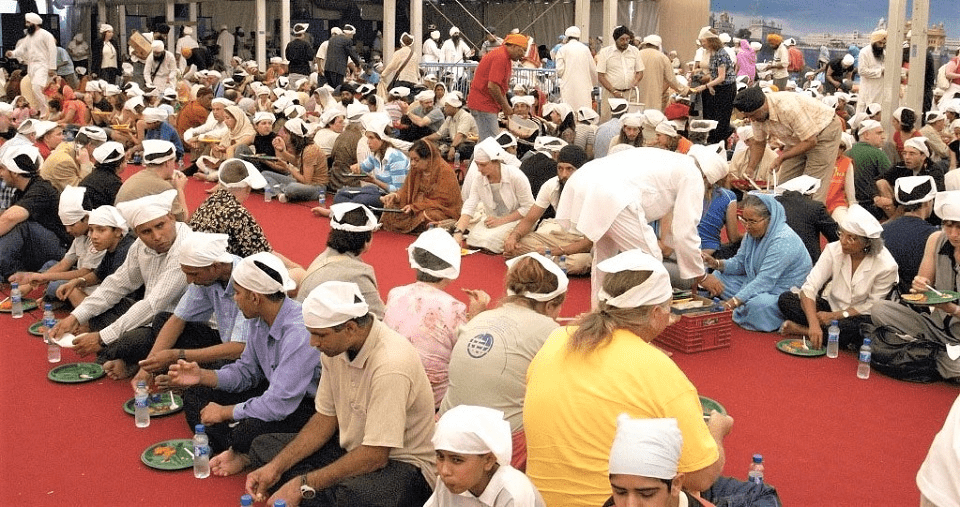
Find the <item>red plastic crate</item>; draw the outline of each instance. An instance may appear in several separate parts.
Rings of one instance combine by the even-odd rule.
[[[682,314],[679,322],[667,327],[654,341],[659,344],[684,353],[689,354],[726,347],[730,347],[733,322],[732,321],[732,310],[727,310],[720,312],[699,312]]]

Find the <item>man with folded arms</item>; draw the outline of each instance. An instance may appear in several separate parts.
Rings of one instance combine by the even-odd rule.
[[[313,414],[313,401],[320,372],[319,354],[311,349],[309,334],[304,326],[300,304],[285,295],[295,286],[281,260],[266,251],[241,259],[232,270],[234,299],[246,322],[247,344],[238,360],[219,369],[201,369],[198,363],[181,359],[169,367],[169,375],[157,377],[158,385],[190,387],[184,401],[186,419],[190,429],[201,423],[207,426],[213,457],[210,463],[212,472],[218,476],[239,473],[250,460],[247,456],[254,438],[265,433],[299,431]]]
[[[283,498],[289,506],[309,505],[421,506],[429,497],[436,478],[434,450],[430,440],[434,432],[434,399],[427,377],[415,348],[406,338],[392,330],[372,315],[356,284],[331,280],[319,286],[303,302],[303,322],[310,334],[311,344],[322,352],[321,361],[323,372],[316,396],[316,412],[300,433],[293,435],[263,435],[255,441],[250,453],[251,465],[257,468],[247,476],[246,490],[261,502],[274,491],[267,504]]]
[[[183,243],[192,232],[187,225],[176,221],[170,211],[177,191],[168,191],[121,203],[116,206],[138,238],[129,249],[125,260],[119,269],[101,282],[100,286],[53,329],[54,338],[83,329],[91,331],[77,336],[73,342],[76,351],[81,357],[97,353],[97,362],[102,363],[107,374],[114,379],[126,378],[135,373],[136,362],[143,358],[143,343],[152,344],[154,334],[150,325],[156,313],[163,311],[172,312],[186,289],[187,281],[180,268],[179,257]],[[141,285],[145,291],[142,299],[136,300]]]
[[[158,330],[156,338],[145,359],[139,361],[140,369],[131,382],[134,389],[139,381],[150,382],[155,374],[166,372],[168,366],[180,359],[205,364],[233,361],[241,356],[246,340],[246,329],[234,298],[235,292],[231,273],[241,258],[227,252],[228,236],[224,234],[215,234],[196,231],[186,239],[180,253],[180,266],[189,284],[173,313],[159,312],[153,322],[153,329]],[[216,330],[208,324],[212,315],[216,318]]]

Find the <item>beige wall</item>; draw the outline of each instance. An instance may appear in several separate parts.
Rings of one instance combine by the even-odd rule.
[[[701,28],[708,25],[710,6],[710,0],[661,0],[660,13],[659,33],[663,40],[663,48],[665,52],[676,50],[682,62],[692,61],[696,48],[696,39]]]

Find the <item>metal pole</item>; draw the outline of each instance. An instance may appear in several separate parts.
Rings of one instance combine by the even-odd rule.
[[[395,50],[396,32],[396,10],[397,4],[396,0],[384,0],[383,7],[383,27],[381,40],[382,46],[382,62],[389,62]]]
[[[290,41],[291,33],[290,0],[281,0],[281,11],[280,34],[280,44],[279,51],[281,58],[285,58],[285,50],[287,45]]]
[[[265,70],[266,68],[266,0],[256,0],[256,16],[257,20],[256,31],[256,60],[259,69]]]
[[[422,55],[423,25],[423,0],[410,0],[410,32],[413,36],[414,42],[412,49],[416,55]],[[385,57],[383,62],[389,62]]]

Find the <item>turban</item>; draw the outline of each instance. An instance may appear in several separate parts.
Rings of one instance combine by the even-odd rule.
[[[64,188],[60,196],[58,211],[59,218],[64,225],[72,225],[78,223],[90,213],[83,208],[83,201],[86,187],[77,187],[69,185]]]
[[[302,303],[303,322],[306,327],[314,329],[325,329],[334,327],[356,318],[366,315],[369,311],[369,306],[363,297],[357,284],[351,282],[337,281],[328,281],[314,288]]]
[[[158,165],[176,157],[176,149],[174,145],[168,141],[162,140],[155,140],[149,139],[142,141],[143,149],[143,160],[145,165]]]
[[[688,152],[698,163],[701,170],[706,177],[709,183],[714,184],[726,177],[729,171],[725,150],[722,143],[710,146],[696,145],[692,146]]]
[[[609,473],[638,476],[668,480],[673,479],[677,474],[683,439],[676,419],[632,419],[626,414],[621,414],[617,419],[617,429],[610,453],[609,464]]]
[[[119,228],[125,235],[128,231],[128,226],[126,221],[121,214],[118,209],[113,206],[107,205],[103,205],[90,212],[88,221],[88,225],[93,225]]]
[[[296,283],[289,277],[289,273],[281,260],[271,253],[267,252],[260,252],[242,259],[233,270],[232,276],[235,283],[251,291],[259,294],[268,295],[280,292],[287,292],[296,288]]]
[[[125,149],[123,145],[117,142],[111,141],[102,144],[95,149],[93,153],[93,156],[96,162],[100,164],[110,163],[118,161],[124,158],[125,153]]]
[[[521,34],[508,34],[504,40],[504,44],[510,44],[520,46],[526,48],[528,43],[528,38]]]
[[[750,113],[758,109],[764,105],[766,99],[762,90],[757,87],[750,87],[736,94],[733,105],[736,109],[744,113]]]
[[[887,31],[882,29],[875,31],[871,33],[870,38],[870,44],[877,42],[884,41],[887,39]]]
[[[158,194],[153,194],[129,201],[118,203],[116,206],[128,224],[135,229],[141,225],[171,213],[173,203],[177,196],[177,192],[174,188]]]
[[[781,44],[783,40],[782,36],[781,36],[777,34],[769,34],[767,37],[767,42],[772,45],[777,45]]]
[[[504,467],[510,465],[512,454],[512,440],[509,421],[504,420],[503,412],[491,408],[467,405],[459,405],[447,411],[438,420],[432,440],[435,449],[469,455],[484,455],[491,452],[496,458],[497,463]]]
[[[43,20],[38,14],[34,13],[27,13],[25,16],[25,21],[31,23],[35,25],[42,25]]]
[[[229,235],[225,234],[194,231],[184,239],[179,252],[179,261],[181,265],[200,268],[210,266],[216,263],[232,263],[234,257],[227,252]]]
[[[912,148],[918,151],[923,154],[926,158],[930,157],[930,153],[929,149],[927,145],[927,137],[914,137],[904,141],[904,149],[908,148]]]

